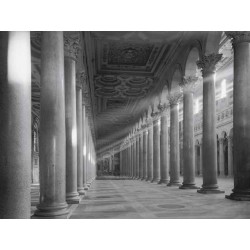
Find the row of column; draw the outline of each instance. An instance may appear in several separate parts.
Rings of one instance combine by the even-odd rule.
[[[42,32],[41,49],[41,85],[40,108],[40,136],[39,140],[40,162],[40,200],[34,215],[37,218],[66,218],[68,213],[67,207],[69,203],[79,203],[80,197],[88,187],[88,183],[92,181],[95,176],[95,153],[94,146],[86,117],[86,110],[82,103],[82,94],[81,85],[76,86],[76,70],[77,44],[75,40],[68,37],[64,37],[62,32]],[[31,166],[31,59],[30,32],[0,32],[0,103],[0,194],[0,218],[30,218],[31,204],[30,200],[31,192],[30,186]]]
[[[249,71],[250,63],[250,32],[226,32],[228,36],[232,39],[234,50],[234,98],[233,143],[234,147],[233,154],[234,186],[233,193],[226,197],[230,199],[241,200],[250,200],[250,159],[248,150],[250,145],[250,109],[248,102],[250,95],[250,87],[249,83],[250,75]],[[203,183],[202,188],[196,191],[203,194],[216,193],[222,193],[225,191],[220,190],[217,181],[217,147],[215,109],[215,78],[216,64],[222,59],[222,54],[211,54],[207,55],[203,55],[197,63],[197,66],[202,70],[203,80],[203,120],[202,167]],[[184,110],[183,153],[183,182],[181,187],[179,181],[179,143],[178,110],[177,106],[178,95],[170,96],[170,178],[168,186],[175,185],[180,186],[180,188],[196,188],[194,176],[195,172],[193,110],[193,86],[196,79],[192,76],[186,76],[182,82]],[[167,150],[165,151],[165,144],[167,148],[167,132],[163,137],[164,127],[161,126],[161,134],[159,131],[159,121],[154,116],[158,115],[153,113],[153,125],[144,130],[148,133],[147,157],[147,165],[142,160],[133,165],[134,170],[140,167],[141,171],[134,171],[140,174],[146,166],[147,180],[158,182],[159,184],[164,177],[164,183],[168,182],[168,176],[166,182],[165,177],[168,170]],[[122,158],[122,169],[126,169],[127,165],[130,159],[126,152],[135,147],[135,152],[139,155],[138,149],[142,147],[134,143],[133,138],[132,141],[127,141],[121,150]],[[141,137],[140,131],[136,131],[134,135],[136,138]],[[141,176],[133,172],[132,177],[137,179]],[[167,128],[166,123],[161,116],[161,123]],[[128,174],[124,170],[122,174]]]

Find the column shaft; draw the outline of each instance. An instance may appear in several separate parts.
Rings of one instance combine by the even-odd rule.
[[[136,179],[139,179],[139,166],[140,162],[139,157],[140,153],[139,146],[139,135],[137,135],[136,138],[136,159],[137,157],[136,162]]]
[[[160,181],[160,121],[161,120],[157,119],[153,121],[153,181],[151,182],[155,182],[159,183]]]
[[[160,166],[161,170],[161,178],[160,183],[168,184],[169,182],[169,178],[168,155],[168,135],[167,116],[167,112],[165,111],[163,111],[161,118],[161,127],[160,140],[160,144],[161,154],[160,152],[161,162]]]
[[[233,176],[233,149],[232,142],[232,138],[230,135],[228,138],[228,176]]]
[[[194,136],[194,132],[193,99],[193,93],[190,91],[184,91],[183,105],[183,158],[183,185],[179,188],[184,189],[198,189],[195,185],[195,157]],[[193,83],[188,83],[191,84]]]
[[[82,154],[83,168],[83,184],[84,190],[88,190],[87,181],[87,150],[86,146],[87,148],[86,142],[87,144],[86,131],[86,108],[84,104],[82,107],[82,138],[83,150]]]
[[[79,194],[83,195],[85,194],[83,184],[83,145],[82,141],[83,137],[82,132],[83,134],[82,117],[82,91],[81,87],[77,86],[76,91],[76,98],[77,106],[76,104],[77,118],[77,190],[79,193]]]
[[[151,124],[148,128],[148,146],[147,169],[148,176],[147,181],[148,181],[152,182],[153,178],[153,127]]]
[[[225,197],[236,200],[250,200],[250,156],[249,152],[250,144],[250,107],[249,103],[250,97],[250,69],[250,32],[245,32],[228,32],[233,39],[234,53],[234,74],[233,113],[233,159],[234,181],[234,186],[233,193],[229,196]]]
[[[143,180],[147,180],[147,153],[148,137],[148,132],[146,129],[143,133]]]
[[[40,101],[41,105],[40,116],[40,143],[39,147],[40,151],[39,163],[40,169],[40,202],[35,212],[35,216],[43,217],[56,218],[64,217],[68,213],[67,208],[67,203],[65,202],[66,192],[65,173],[66,175],[65,166],[66,162],[65,153],[66,146],[65,143],[66,139],[65,134],[65,103],[64,80],[64,67],[63,34],[62,32],[43,32],[42,36],[41,55],[41,97]]]
[[[143,134],[144,133],[140,132],[139,141],[139,151],[140,149],[139,156],[139,179],[141,179],[142,181],[143,177],[143,158],[144,160],[143,155]]]
[[[3,219],[25,219],[30,218],[30,207],[31,161],[31,65],[30,32],[0,32],[0,218]]]
[[[79,195],[77,191],[77,137],[76,114],[76,78],[75,61],[69,57],[65,57],[64,63],[65,77],[65,117],[66,123],[65,121],[66,127],[66,199],[67,203],[79,203]]]
[[[179,181],[180,175],[180,161],[179,142],[179,115],[177,103],[173,103],[175,104],[171,104],[170,109],[170,182],[166,185],[171,186],[180,186],[180,179]]]

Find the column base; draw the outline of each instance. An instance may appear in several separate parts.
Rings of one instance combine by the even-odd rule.
[[[158,184],[168,184],[169,182],[169,180],[160,180],[160,183]]]
[[[86,184],[84,187],[84,191],[85,189],[86,191],[90,189],[89,188]]]
[[[226,192],[218,189],[211,189],[202,187],[201,189],[197,190],[198,193],[205,194],[215,194],[224,193]]]
[[[154,179],[150,182],[154,183],[152,182],[157,182],[155,183],[160,184],[159,181],[160,183],[160,179]]]
[[[83,187],[79,188],[81,189],[77,189],[77,190],[80,196],[81,195],[85,195],[87,193],[85,192]]]
[[[181,189],[199,189],[201,188],[194,185],[196,184],[183,184],[178,188]]]
[[[80,199],[79,194],[74,192],[75,193],[70,193],[66,194],[66,202],[69,204],[78,204],[80,203]]]
[[[234,192],[229,195],[226,195],[225,198],[238,201],[250,201],[250,190],[246,190],[246,191],[234,189],[232,191]]]
[[[170,187],[173,186],[175,186],[180,187],[181,185],[182,184],[178,181],[172,182],[171,181],[166,185]]]
[[[64,203],[52,206],[37,205],[37,209],[34,214],[35,215],[31,216],[31,219],[67,219],[67,216],[69,212],[67,208],[68,208],[68,204],[66,202]]]

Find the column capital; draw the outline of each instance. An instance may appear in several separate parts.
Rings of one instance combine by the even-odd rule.
[[[197,86],[198,77],[194,76],[184,76],[182,82],[180,83],[180,87],[181,87],[184,93],[191,93],[189,92],[193,93],[195,90],[196,84]]]
[[[235,45],[242,42],[250,42],[250,32],[248,31],[226,31],[225,34],[232,40],[232,44]]]
[[[207,75],[215,72],[216,68],[216,64],[221,60],[222,56],[222,54],[218,54],[212,53],[213,54],[206,55],[202,55],[201,59],[197,61],[197,64],[198,68],[202,70],[202,73],[203,77]]]
[[[80,49],[80,39],[78,37],[74,38],[67,35],[64,35],[64,56],[67,57],[68,57],[76,61],[77,60]]]
[[[170,106],[173,106],[178,104],[179,103],[182,96],[182,92],[178,91],[180,92],[171,93],[173,94],[170,93],[167,98],[168,98]]]
[[[163,103],[159,103],[158,108],[160,114],[161,114],[165,113],[165,115],[168,107],[166,103],[162,104]]]

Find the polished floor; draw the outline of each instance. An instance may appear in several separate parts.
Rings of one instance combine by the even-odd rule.
[[[220,189],[225,191],[225,194],[199,194],[196,190],[182,190],[175,187],[169,187],[165,186],[138,180],[122,179],[106,177],[101,180],[94,180],[90,189],[82,200],[79,205],[75,206],[73,210],[71,209],[70,219],[176,219],[178,218],[183,219],[187,218],[194,219],[212,219],[233,218],[237,219],[246,218],[250,218],[250,202],[246,201],[241,202],[224,199],[226,194],[230,194],[233,187],[233,179],[219,178],[218,181]],[[202,178],[196,178],[197,185],[201,186],[202,182]]]

